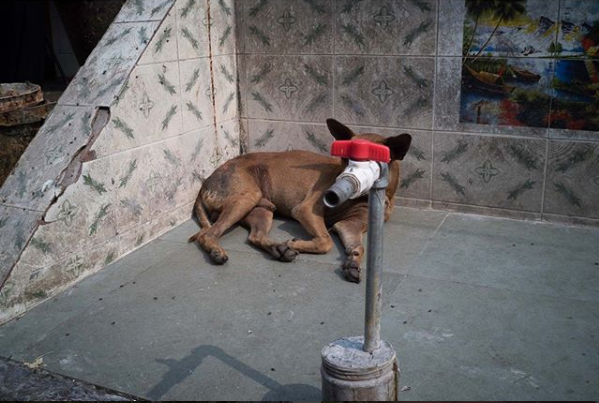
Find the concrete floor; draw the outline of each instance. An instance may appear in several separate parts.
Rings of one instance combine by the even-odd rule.
[[[326,256],[303,255],[291,265],[275,262],[245,243],[245,230],[237,227],[222,239],[231,259],[225,267],[212,266],[197,246],[185,243],[188,236],[196,231],[196,224],[190,221],[18,319],[0,327],[0,355],[29,363],[42,355],[47,370],[149,399],[182,400],[320,400],[320,349],[336,338],[363,334],[364,285],[345,283],[340,274],[340,245]],[[382,335],[396,347],[401,366],[401,400],[597,400],[599,391],[599,230],[404,208],[398,210],[386,228],[386,262]],[[272,235],[284,240],[304,233],[294,222],[277,221]]]

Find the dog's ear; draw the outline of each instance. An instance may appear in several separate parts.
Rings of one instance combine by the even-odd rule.
[[[407,134],[402,134],[397,136],[388,138],[385,141],[384,145],[390,148],[392,160],[403,160],[409,149],[411,144],[412,139],[411,135]]]
[[[326,122],[330,132],[336,140],[349,140],[355,136],[355,133],[351,129],[334,119],[327,119]]]

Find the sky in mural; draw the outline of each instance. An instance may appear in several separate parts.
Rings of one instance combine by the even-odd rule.
[[[587,0],[554,1],[538,0],[465,0],[467,11],[464,26],[461,109],[460,122],[494,125],[506,125],[599,131],[599,1]]]

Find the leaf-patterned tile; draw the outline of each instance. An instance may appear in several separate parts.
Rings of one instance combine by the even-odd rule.
[[[547,170],[547,178],[544,207],[544,213],[591,218],[599,218],[599,206],[597,202],[599,198],[599,145],[594,143],[559,141],[549,141],[549,156]]]
[[[152,33],[158,29],[159,22],[140,22],[138,23],[128,23],[112,24],[91,54],[84,65],[78,72],[58,101],[58,105],[76,105],[111,106],[116,99],[138,59],[147,46],[143,41],[147,40],[138,33],[145,26],[147,32]]]
[[[178,59],[176,32],[177,26],[174,13],[177,11],[173,8],[168,14],[155,33],[149,32],[146,26],[139,27],[136,34],[140,43],[147,45],[138,63],[138,65],[175,61]]]
[[[283,54],[287,53],[302,54],[332,54],[333,48],[333,23],[332,0],[252,0],[244,2],[243,9],[244,14],[243,23],[243,32],[245,51],[251,53]]]
[[[546,150],[546,140],[509,138],[436,132],[434,138],[433,200],[438,201],[535,212],[540,212],[544,175],[544,165]]]
[[[207,0],[177,0],[175,11],[177,22],[176,34],[178,46],[178,56],[182,60],[200,57],[205,57],[210,55],[207,8]]]
[[[37,213],[27,210],[0,205],[0,283],[3,283],[17,261],[22,250],[24,249],[38,225],[37,223],[42,217],[42,212]]]
[[[108,155],[147,144],[177,135],[182,132],[182,114],[180,100],[181,88],[179,74],[179,66],[177,62],[165,63],[139,66],[133,71],[125,89],[121,94],[119,102],[112,109],[112,114],[110,122],[94,145],[94,149],[99,157]]]
[[[307,55],[299,56],[266,56],[254,55],[247,58],[248,100],[247,98],[248,116],[252,118],[273,118],[300,121],[323,122],[332,115],[332,92],[333,74],[332,57]]]
[[[238,88],[238,73],[236,60],[236,56],[234,55],[225,55],[215,56],[212,61],[213,83],[214,81],[215,113],[217,122],[222,122],[239,117]]]
[[[213,55],[227,55],[236,53],[236,10],[234,0],[211,0],[210,17],[211,48]]]
[[[398,1],[384,0],[370,0],[366,1],[346,0],[338,0],[336,6],[335,35],[336,39],[335,50],[336,54],[406,55],[435,55],[437,2],[433,0],[402,0]]]
[[[115,19],[115,21],[120,23],[125,22],[148,21],[161,21],[174,4],[175,0],[128,0],[123,7]]]
[[[213,104],[211,98],[210,58],[198,58],[179,62],[181,78],[181,108],[183,119],[183,132],[186,132],[213,124]]]
[[[336,116],[348,123],[367,125],[405,127],[430,129],[432,125],[434,69],[434,58],[364,57],[335,56],[336,83],[335,110]]]
[[[302,124],[286,122],[275,122],[271,121],[249,120],[249,152],[276,151],[303,150],[328,155],[330,151],[330,147],[334,139],[325,124]]]
[[[223,162],[239,156],[241,147],[240,128],[240,124],[239,120],[235,119],[229,121],[217,124],[217,135],[216,140],[217,144],[217,148],[222,156]]]
[[[26,249],[21,258],[22,262],[33,266],[44,267],[62,260],[73,253],[93,248],[96,244],[104,242],[114,237],[117,232],[116,210],[117,168],[109,159],[104,158],[86,163],[82,166],[81,174],[78,180],[67,188],[64,192],[49,209],[45,216],[45,225],[40,226],[34,235],[35,242]]]
[[[93,108],[83,107],[69,107],[57,106],[53,111],[21,157],[19,162],[0,190],[0,202],[8,205],[26,208],[31,210],[44,211],[52,200],[60,191],[60,175],[68,166],[79,149],[86,145],[92,131],[92,120],[95,112]]]

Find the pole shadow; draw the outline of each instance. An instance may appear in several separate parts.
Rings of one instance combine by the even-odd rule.
[[[213,357],[218,359],[225,364],[268,389],[270,391],[263,397],[262,401],[291,401],[295,400],[312,401],[317,401],[321,400],[321,390],[306,384],[297,384],[283,385],[228,354],[220,348],[212,345],[203,345],[192,350],[190,354],[184,357],[180,360],[168,359],[156,359],[156,362],[166,365],[169,369],[167,373],[163,375],[161,381],[157,384],[147,393],[147,397],[152,400],[159,400],[164,396],[175,386],[181,383],[195,371],[207,357]]]

